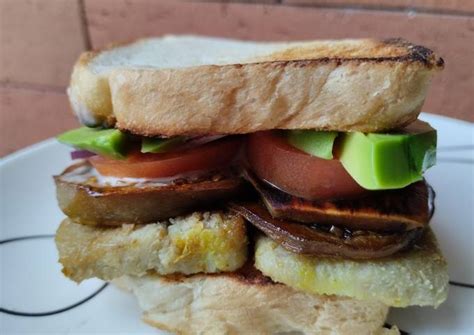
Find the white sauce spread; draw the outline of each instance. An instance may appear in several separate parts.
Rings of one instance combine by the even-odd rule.
[[[94,186],[103,187],[117,187],[132,186],[136,187],[157,186],[164,186],[168,185],[173,181],[180,178],[198,176],[196,172],[184,175],[180,175],[164,178],[155,178],[151,179],[147,178],[121,178],[101,175],[96,169],[89,165],[85,164],[79,166],[73,170],[62,175],[61,179],[66,182],[81,184],[79,183],[88,183]]]

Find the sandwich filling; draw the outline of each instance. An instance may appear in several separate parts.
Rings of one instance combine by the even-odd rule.
[[[413,305],[424,306],[438,306],[447,298],[448,283],[447,265],[437,246],[436,240],[432,231],[428,228],[424,235],[411,250],[383,259],[358,261],[347,259],[337,259],[314,256],[310,257],[290,252],[282,246],[266,237],[259,238],[256,244],[255,266],[275,281],[280,282],[301,291],[314,294],[329,294],[347,296],[362,300],[375,300],[380,301],[389,306],[400,307],[405,307]]]
[[[80,128],[59,136],[59,140],[78,149],[71,156],[82,159],[55,178],[59,205],[70,219],[62,224],[58,231],[57,242],[65,274],[78,281],[95,276],[108,280],[125,275],[140,276],[150,271],[161,275],[205,273],[234,271],[247,261],[247,236],[242,221],[229,218],[243,218],[260,231],[251,241],[256,241],[255,266],[273,280],[309,293],[345,295],[359,299],[375,299],[391,306],[438,304],[446,297],[447,276],[435,276],[446,271],[446,266],[439,253],[432,248],[425,254],[433,258],[431,271],[413,272],[402,285],[408,289],[425,278],[437,293],[428,299],[408,299],[408,291],[397,297],[385,283],[370,298],[361,293],[373,278],[362,279],[362,274],[373,268],[376,277],[381,264],[387,264],[396,272],[416,267],[419,262],[420,248],[431,235],[428,225],[434,210],[434,193],[423,177],[424,171],[436,163],[436,131],[425,122],[417,121],[409,127],[383,134],[345,133],[309,130],[286,131],[282,130],[265,131],[242,136],[142,137],[122,132],[116,129]],[[179,248],[168,232],[176,229],[174,218],[197,211],[229,211],[234,214],[210,214],[224,216],[218,225],[197,224],[213,242],[200,235]],[[142,240],[149,229],[155,230],[152,241]],[[117,260],[110,258],[109,248],[120,250]],[[413,289],[423,297],[427,289],[420,286]],[[323,272],[332,267],[339,269],[333,274]],[[186,224],[186,229],[195,233],[196,229]],[[281,269],[293,268],[291,275]]]
[[[57,195],[59,206],[68,217],[81,224],[98,225],[147,224],[185,214],[198,210],[215,207],[219,204],[242,193],[244,183],[235,170],[229,169],[218,171],[212,171],[170,177],[166,179],[130,178],[103,176],[87,161],[83,161],[69,167],[60,175],[55,177]],[[111,177],[113,182],[108,182]]]
[[[77,282],[94,277],[109,280],[125,275],[143,276],[150,270],[162,275],[177,273],[187,274],[202,273],[213,273],[238,270],[247,260],[247,238],[244,220],[238,215],[222,212],[207,212],[192,214],[146,225],[125,224],[118,227],[95,227],[78,224],[69,219],[63,221],[56,234],[56,241],[64,274]]]

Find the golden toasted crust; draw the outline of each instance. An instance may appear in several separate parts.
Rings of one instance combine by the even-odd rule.
[[[267,56],[261,57],[259,61],[289,61],[308,60],[321,62],[325,62],[330,60],[349,61],[380,62],[389,61],[412,62],[418,62],[422,63],[428,67],[443,67],[444,63],[443,59],[436,56],[433,51],[425,47],[411,43],[400,38],[379,39],[371,39],[355,40],[359,43],[336,44],[331,41],[316,41],[274,52]]]
[[[273,283],[256,270],[248,270],[209,275],[198,275],[176,278],[166,278],[155,275],[149,275],[142,277],[125,276],[112,281],[118,286],[133,292],[144,312],[143,317],[145,321],[153,326],[178,334],[272,334],[290,332],[309,334],[399,334],[396,328],[390,330],[382,328],[388,311],[387,307],[381,303],[363,301],[342,297],[306,294],[295,290],[285,285]]]
[[[56,244],[59,252],[60,262],[63,266],[63,273],[74,281],[79,282],[88,278],[95,277],[108,280],[128,274],[135,275],[142,275],[151,270],[161,274],[183,273],[190,274],[201,272],[211,273],[215,272],[236,270],[245,263],[247,255],[247,240],[245,226],[242,218],[238,216],[224,213],[201,213],[197,212],[190,215],[171,219],[167,222],[143,225],[127,225],[111,228],[88,226],[75,223],[68,219],[64,220],[58,229],[56,236]]]
[[[382,40],[317,41],[268,47],[268,52],[258,51],[248,57],[228,60],[224,63],[208,64],[192,66],[162,68],[151,67],[115,66],[94,75],[92,70],[95,57],[104,53],[81,57],[74,70],[69,91],[74,110],[86,124],[104,123],[112,125],[115,121],[118,128],[142,135],[159,135],[248,133],[268,129],[285,129],[310,128],[345,131],[378,131],[404,126],[416,119],[423,103],[431,78],[435,72],[443,67],[443,61],[430,50],[399,39]],[[143,40],[130,44],[130,48],[152,44],[149,40]],[[108,57],[113,58],[115,50],[124,49],[108,49]],[[186,45],[183,41],[182,54],[186,54]]]

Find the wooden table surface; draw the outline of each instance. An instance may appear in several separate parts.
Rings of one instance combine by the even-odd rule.
[[[0,157],[79,125],[71,113],[65,92],[72,66],[80,53],[86,50],[99,48],[113,41],[173,33],[188,33],[256,40],[290,40],[376,37],[402,37],[435,50],[446,62],[445,70],[435,78],[423,111],[449,116],[474,122],[474,42],[474,1],[447,0],[269,0],[232,2],[216,1],[93,0],[45,1],[15,0],[1,0],[0,5],[1,56],[0,61]]]

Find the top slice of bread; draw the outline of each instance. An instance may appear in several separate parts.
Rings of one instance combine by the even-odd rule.
[[[68,91],[73,109],[83,124],[114,126],[140,135],[157,136],[247,133],[270,129],[312,129],[375,132],[404,126],[417,119],[433,74],[443,68],[443,61],[430,50],[399,39],[377,40],[371,39],[297,42],[287,43],[250,42],[195,36],[165,36],[160,38],[143,39],[129,44],[113,46],[100,51],[83,53],[75,65]]]

